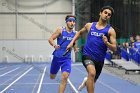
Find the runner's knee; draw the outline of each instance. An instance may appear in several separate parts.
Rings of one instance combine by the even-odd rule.
[[[89,77],[95,78],[96,74],[96,72],[94,71],[89,71],[88,73]]]
[[[67,72],[63,72],[62,75],[62,80],[67,80],[69,76],[69,73]]]
[[[87,68],[88,72],[88,76],[94,78],[95,78],[96,74],[96,71],[94,66],[93,65],[89,65]]]

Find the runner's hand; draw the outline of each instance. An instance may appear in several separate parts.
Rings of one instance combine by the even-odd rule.
[[[59,49],[60,47],[60,45],[55,45],[54,47],[55,49]]]
[[[108,40],[106,36],[105,37],[103,34],[102,39],[105,44],[107,44]]]
[[[72,49],[73,45],[73,43],[71,43],[67,46],[66,50],[68,50]]]

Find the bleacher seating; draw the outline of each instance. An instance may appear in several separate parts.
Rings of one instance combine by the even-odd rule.
[[[131,48],[129,50],[129,54],[125,49],[121,49],[121,59],[113,59],[111,58],[111,54],[108,52],[106,56],[106,59],[110,61],[112,65],[112,66],[116,66],[120,68],[120,67],[124,69],[126,74],[129,74],[129,71],[139,71],[140,74],[140,65],[139,67],[140,63],[140,53],[139,52],[134,50]]]

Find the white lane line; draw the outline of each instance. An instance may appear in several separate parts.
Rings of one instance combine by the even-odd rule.
[[[38,84],[39,85],[41,83],[19,83],[17,84],[13,84],[16,85],[33,85]],[[61,83],[59,83],[44,83],[41,85],[57,85]],[[8,84],[4,84],[2,85],[6,85]]]
[[[75,93],[79,93],[78,90],[77,90],[69,79],[68,77],[68,82],[73,90],[74,92]]]
[[[120,92],[107,84],[103,83],[102,81],[98,80],[99,83],[113,91],[115,93],[122,93]]]
[[[4,85],[4,84],[8,85],[6,83],[15,78],[19,75],[26,71],[27,69],[27,68],[23,68],[25,69],[18,71],[18,73],[17,73],[10,78],[9,78],[5,81],[0,84],[0,86]],[[28,69],[29,69],[30,68],[28,68]]]
[[[96,81],[98,82],[104,86],[108,88],[114,92],[117,93],[122,93],[120,92],[114,88],[109,85],[104,83],[99,80]],[[75,67],[75,69],[79,70],[80,72],[86,75],[86,73],[85,73],[81,70],[80,69]]]
[[[68,77],[68,82],[70,85],[70,86],[74,92],[75,93],[79,93],[78,90],[77,90],[69,79]],[[58,70],[61,71],[61,70],[62,69]]]
[[[0,70],[2,70],[8,67],[2,67],[4,68],[0,68]]]
[[[10,73],[20,68],[18,67],[8,72],[1,75],[0,76],[1,77]]]
[[[35,91],[38,85],[40,84],[38,83],[40,79],[42,73],[39,73],[39,75],[36,81],[35,83],[34,81],[34,85],[31,93],[35,93]]]
[[[34,68],[32,67],[29,69],[19,77],[9,85],[4,89],[0,92],[1,93],[2,93],[8,89],[10,87],[21,78],[25,75],[31,70]]]
[[[42,75],[38,89],[37,93],[40,93],[42,83],[45,75],[46,70],[46,66],[45,68]]]

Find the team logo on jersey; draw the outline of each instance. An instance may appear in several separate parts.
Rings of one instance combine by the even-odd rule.
[[[103,33],[93,32],[92,32],[91,33],[92,36],[101,37],[106,34]]]
[[[63,39],[70,40],[74,39],[72,37],[64,36],[63,35]]]

